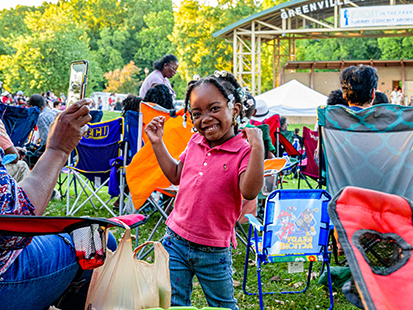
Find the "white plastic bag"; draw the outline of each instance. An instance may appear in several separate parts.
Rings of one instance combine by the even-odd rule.
[[[145,309],[159,307],[166,309],[170,307],[171,299],[171,290],[169,270],[169,255],[160,242],[147,242],[138,247],[132,253],[132,246],[130,228],[127,227],[124,235],[117,249],[113,254],[108,248],[106,260],[104,265],[94,270],[88,292],[85,310],[87,310],[90,305],[97,310],[132,310]],[[152,264],[137,259],[135,253],[144,246],[151,243],[154,244],[155,262]]]

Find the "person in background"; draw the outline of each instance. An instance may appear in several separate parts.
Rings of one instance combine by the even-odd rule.
[[[53,102],[53,111],[56,111],[58,113],[62,111],[61,108],[61,102],[57,100],[56,100],[54,101]]]
[[[399,90],[398,92],[398,87],[395,87],[393,91],[392,91],[390,95],[391,97],[391,103],[394,104],[400,104],[401,99],[400,94]]]
[[[16,158],[11,162],[4,165],[7,171],[13,178],[16,182],[20,182],[30,174],[30,170],[26,162],[23,160],[26,154],[25,148],[15,147],[8,134],[7,133],[6,129],[2,120],[0,120],[0,146],[3,151],[5,155],[11,154],[15,154]]]
[[[53,121],[58,111],[54,111],[46,106],[45,100],[42,96],[38,94],[33,94],[29,99],[28,103],[30,107],[37,107],[40,109],[40,113],[37,124],[40,136],[40,145],[45,147],[47,139],[50,125]]]
[[[18,97],[17,100],[17,106],[23,107],[24,108],[28,107],[27,104],[27,103],[24,97],[22,96],[20,97]]]
[[[246,119],[248,119],[248,124],[244,127],[249,128],[258,128],[262,131],[263,135],[262,137],[263,139],[265,154],[265,159],[268,159],[275,158],[274,154],[275,150],[275,148],[272,143],[269,131],[269,125],[265,124],[256,126],[250,123],[251,118],[257,113],[256,105],[256,101],[254,97],[248,93],[246,102],[244,103],[245,115]]]
[[[341,89],[336,89],[338,90],[332,90],[327,99],[327,105],[337,105],[348,106],[347,102],[346,101],[343,97],[343,93]]]
[[[375,94],[377,87],[378,83],[378,79],[377,70],[370,66],[361,65],[359,66],[352,66],[347,68],[343,70],[340,76],[340,82],[343,93],[343,97],[348,104],[350,109],[354,111],[359,111],[366,108],[371,107],[373,102],[375,98]]]
[[[62,105],[66,105],[66,99],[67,99],[65,95],[62,93],[61,92],[59,99]]]
[[[289,123],[287,121],[286,117],[280,117],[280,126],[281,132],[286,131],[288,131],[288,127]]]
[[[169,81],[176,73],[179,66],[178,59],[173,55],[169,54],[164,56],[161,60],[156,60],[153,64],[153,69],[154,71],[147,76],[142,84],[139,93],[139,97],[144,98],[148,90],[158,84],[162,84],[167,86],[172,96],[172,99],[175,100],[176,95]]]
[[[399,100],[398,104],[404,105],[404,95],[402,91],[402,89],[399,85],[397,89],[397,90],[399,94],[398,99]]]
[[[12,95],[8,92],[6,91],[1,95],[3,96],[2,99],[2,103],[8,105],[13,105]]]
[[[166,86],[162,84],[158,84],[148,90],[143,100],[145,102],[155,103],[165,108],[166,109],[171,110],[175,109],[173,102],[172,96],[167,86]]]
[[[294,140],[297,139],[299,143],[299,146],[302,150],[304,146],[303,143],[303,138],[299,135],[300,131],[300,129],[299,128],[295,128],[294,131],[294,136],[293,134]]]
[[[98,101],[97,106],[98,104],[98,110],[102,111],[103,109],[103,103],[101,97],[98,97]]]
[[[122,108],[120,99],[119,96],[116,100],[116,102],[115,102],[113,110],[116,111],[122,111]]]
[[[115,93],[111,93],[109,99],[108,98],[109,106],[109,110],[113,110],[114,106],[113,108],[115,101]]]
[[[140,108],[141,98],[134,95],[129,95],[123,100],[121,104],[122,106],[122,116],[125,117],[127,111],[130,111],[128,110],[139,112],[140,110]]]
[[[372,105],[383,104],[389,103],[388,97],[384,93],[377,91],[375,93],[375,97],[373,101]]]

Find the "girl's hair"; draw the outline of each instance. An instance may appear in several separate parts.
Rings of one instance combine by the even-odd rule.
[[[170,110],[175,109],[174,105],[173,104],[172,96],[170,92],[168,87],[162,84],[158,84],[148,90],[143,100],[144,102],[148,102],[155,103],[165,108]]]
[[[164,56],[159,60],[155,60],[153,64],[153,69],[161,71],[163,69],[164,65],[164,64],[168,64],[172,62],[178,62],[178,61],[177,57],[171,54],[169,54]]]
[[[230,100],[229,96],[232,94],[234,97],[234,103],[240,103],[241,105],[240,119],[245,118],[244,105],[245,101],[247,100],[247,96],[245,94],[241,99],[241,94],[243,94],[241,87],[234,76],[230,73],[222,71],[222,72],[217,71],[215,74],[208,77],[190,81],[187,88],[185,98],[185,113],[190,110],[190,97],[193,90],[197,87],[204,84],[210,84],[215,86],[220,92],[229,102]],[[239,123],[234,128],[235,135],[238,131]]]
[[[127,111],[131,110],[134,111],[139,112],[139,107],[140,103],[142,100],[141,98],[134,95],[129,95],[123,100],[121,104],[122,108],[122,116],[125,117]]]

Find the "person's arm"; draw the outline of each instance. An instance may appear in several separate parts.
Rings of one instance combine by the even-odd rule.
[[[145,131],[151,143],[158,162],[163,172],[170,182],[175,185],[179,185],[183,164],[181,161],[177,162],[170,154],[167,149],[162,139],[165,120],[161,115],[160,117],[156,117],[145,127]]]
[[[256,198],[262,188],[263,184],[264,174],[264,147],[262,139],[262,133],[260,129],[256,128],[244,128],[242,131],[243,137],[247,138],[249,143],[251,147],[251,151],[248,163],[247,169],[240,176],[240,188],[242,195],[245,199],[251,200]]]
[[[71,152],[81,139],[88,129],[87,124],[91,119],[87,105],[90,103],[90,99],[82,99],[72,105],[62,113],[60,113],[50,126],[48,138],[45,151],[38,161],[29,175],[18,184],[25,191],[31,202],[35,207],[35,214],[39,216],[43,214],[48,204],[58,177]]]

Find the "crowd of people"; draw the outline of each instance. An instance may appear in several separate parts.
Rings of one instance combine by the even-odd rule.
[[[12,106],[28,107],[28,102],[29,98],[25,95],[23,91],[20,90],[13,94],[5,90],[1,95],[1,103]],[[44,99],[47,104],[52,108],[60,110],[60,111],[65,109],[66,101],[66,97],[62,92],[58,98],[51,90],[46,92],[42,92],[41,95]]]

